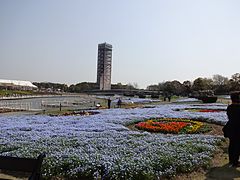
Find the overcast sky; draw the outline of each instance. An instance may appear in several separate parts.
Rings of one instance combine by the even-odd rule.
[[[240,72],[240,0],[234,0],[40,0],[0,0],[0,79],[6,79],[55,82],[73,84],[84,81],[91,82],[96,82],[97,47],[99,43],[107,42],[113,45],[112,74],[112,83],[137,83],[140,87],[144,88],[148,85],[170,80],[177,80],[181,82],[185,80],[193,80],[199,77],[211,77],[216,73],[230,78],[235,73]]]

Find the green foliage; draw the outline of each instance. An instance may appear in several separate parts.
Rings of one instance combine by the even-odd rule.
[[[35,85],[40,89],[46,89],[50,88],[54,91],[56,91],[60,89],[60,90],[65,92],[68,91],[68,86],[65,84],[56,83],[46,82],[41,82],[39,83],[37,82],[32,83]]]
[[[214,74],[212,78],[208,78],[200,77],[196,78],[193,82],[191,82],[187,80],[182,83],[178,81],[174,80],[175,81],[170,81],[162,82],[157,85],[149,85],[146,90],[157,91],[162,91],[164,95],[165,94],[172,94],[184,96],[188,96],[189,95],[195,91],[206,90],[213,90],[215,94],[229,94],[230,91],[236,91],[240,90],[240,73],[236,73],[232,75],[230,80],[226,77],[222,76],[218,74],[215,75]]]
[[[18,149],[20,147],[8,145],[1,145],[0,148],[0,153],[13,151]]]
[[[69,90],[69,92],[73,92],[78,93],[86,91],[95,90],[93,89],[98,89],[98,87],[96,83],[84,82],[80,83],[79,83],[75,85],[70,85]]]
[[[200,78],[195,79],[193,83],[192,89],[196,91],[205,90],[212,89],[213,85],[213,81],[212,79],[204,78],[198,77]]]
[[[7,96],[22,95],[32,95],[35,93],[31,91],[27,91],[13,90],[0,90],[0,96]]]
[[[240,89],[240,73],[235,73],[237,74],[232,75],[232,77],[229,81],[230,92],[231,91],[239,91]]]

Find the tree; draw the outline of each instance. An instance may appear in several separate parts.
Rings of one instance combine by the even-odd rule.
[[[53,90],[51,91],[60,91],[58,90],[63,91],[68,91],[68,86],[65,84],[56,83],[46,82],[35,82],[32,84],[36,85],[39,89],[45,89],[45,90],[50,88],[51,89]]]
[[[239,91],[240,89],[240,73],[235,73],[235,75],[234,73],[229,81],[230,91]]]
[[[233,82],[234,81],[238,83],[240,83],[240,73],[236,73],[232,75]]]
[[[124,85],[120,83],[116,83],[118,84],[113,84],[111,85],[111,89],[126,89],[127,85]]]
[[[75,85],[70,85],[69,90],[69,92],[73,92],[78,93],[82,92],[89,91],[96,89],[97,89],[97,85],[96,83],[86,82],[82,82],[80,83],[79,83]]]
[[[139,88],[138,84],[135,82],[134,81],[133,86],[136,90],[137,89]]]
[[[158,87],[159,91],[164,91],[164,86],[165,82],[160,82],[159,84],[158,82]]]
[[[159,91],[159,86],[157,85],[149,85],[148,87],[147,85],[147,90],[152,91]]]
[[[215,75],[214,74],[212,80],[213,78],[213,84],[218,86],[222,86],[227,84],[228,82],[228,78],[218,74]]]
[[[130,83],[128,83],[126,89],[130,90],[134,90],[135,89],[133,85]]]
[[[191,81],[187,80],[183,82],[183,90],[184,88],[183,93],[184,96],[189,96],[190,92],[191,94],[191,89],[192,85]]]
[[[209,90],[212,89],[213,85],[213,80],[208,78],[204,78],[198,77],[200,78],[195,79],[193,83],[192,89],[195,91],[205,90]]]
[[[73,93],[74,91],[75,93],[75,85],[71,84],[73,85],[70,85],[68,91]]]
[[[138,85],[135,81],[132,85],[132,83],[128,83],[126,89],[133,90],[134,90],[138,89]]]
[[[213,76],[213,87],[215,94],[227,94],[229,90],[229,85],[228,87],[229,82],[228,78],[218,74],[214,75]]]
[[[166,95],[174,93],[173,92],[173,85],[172,87],[171,81],[168,81],[164,83],[163,86],[163,93]]]
[[[183,91],[184,91],[184,87],[179,81],[175,80],[171,82],[171,83],[173,94],[178,95],[182,95]]]

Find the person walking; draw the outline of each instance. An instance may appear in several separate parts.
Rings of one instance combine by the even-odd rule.
[[[108,109],[112,108],[111,107],[111,99],[109,97],[108,102]]]
[[[171,99],[171,95],[168,96],[168,100],[170,103]]]
[[[122,102],[120,98],[119,97],[117,104],[119,109],[120,107],[121,109],[121,106]]]
[[[229,144],[228,151],[229,159],[229,163],[231,167],[240,167],[239,159],[240,151],[240,92],[234,92],[230,95],[232,103],[227,107],[227,112],[228,120],[227,124],[223,127],[224,137],[230,138],[229,139]]]

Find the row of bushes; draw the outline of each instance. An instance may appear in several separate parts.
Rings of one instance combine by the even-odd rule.
[[[125,93],[124,96],[130,97],[134,97],[135,95],[134,93]],[[159,95],[157,94],[151,94],[151,98],[158,99],[159,97]],[[138,96],[140,98],[146,98],[146,95],[144,94],[136,94],[137,97]]]

